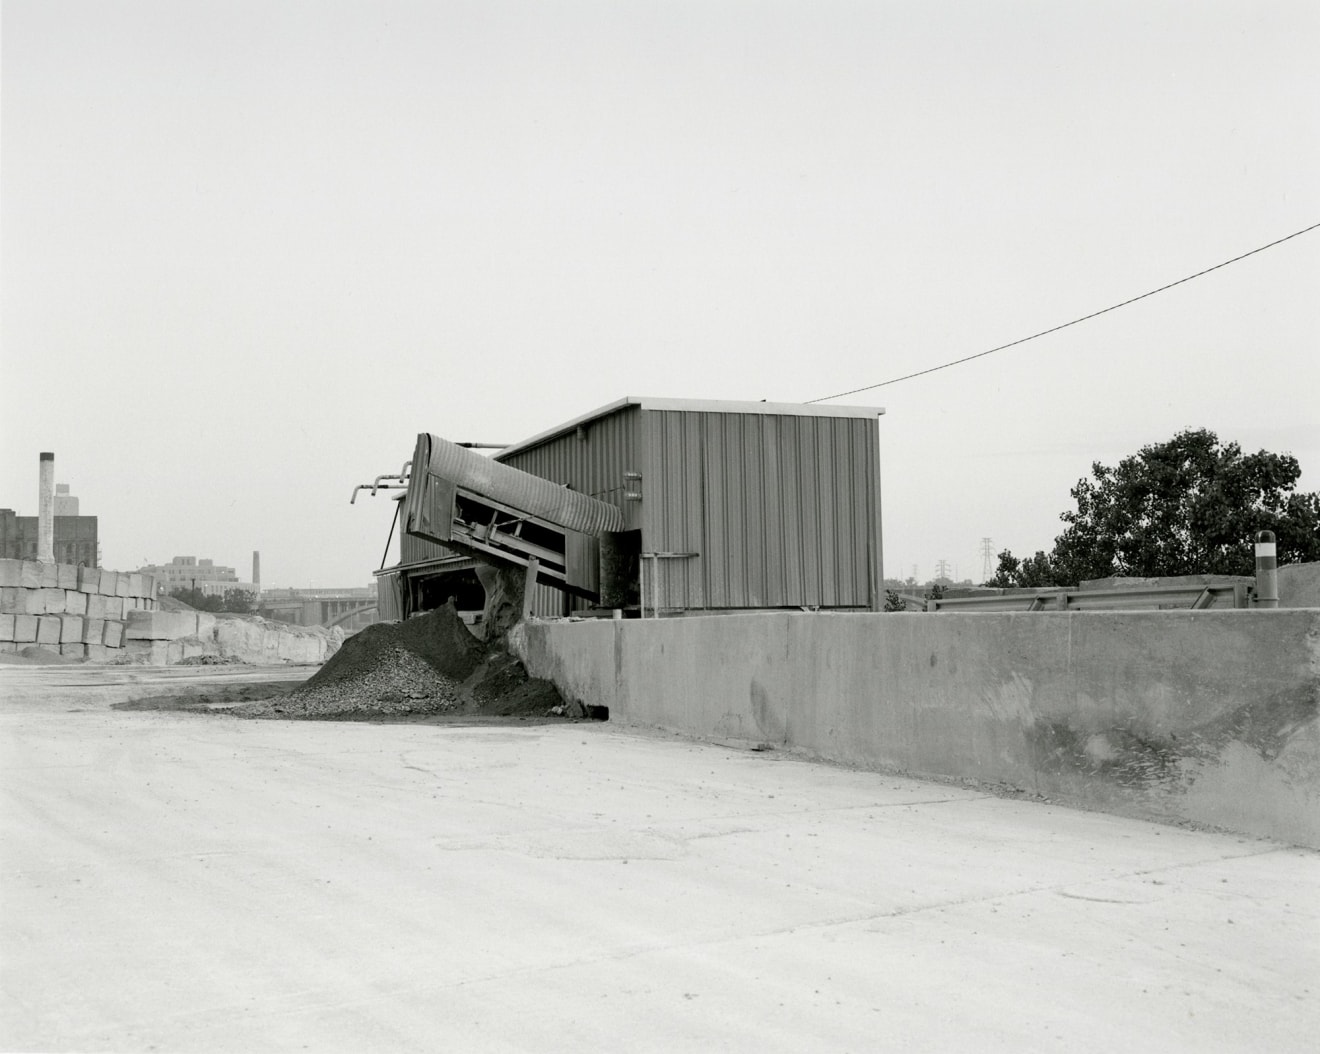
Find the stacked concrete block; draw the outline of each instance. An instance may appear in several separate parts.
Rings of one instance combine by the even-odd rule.
[[[54,588],[44,588],[34,591],[43,610],[39,613],[54,614],[63,614],[66,610],[66,597],[64,589]]]
[[[170,640],[196,635],[198,627],[198,616],[197,612],[130,611],[126,620],[126,637],[130,640]]]
[[[291,626],[254,617],[224,616],[194,612],[165,612],[157,609],[156,582],[150,575],[18,560],[0,560],[0,651],[15,652],[34,645],[58,651],[67,656],[97,662],[129,661],[164,665],[207,656],[223,657],[251,663],[321,663],[333,655],[343,640],[342,632]]]
[[[79,616],[68,614],[60,616],[61,633],[60,631],[60,644],[81,644],[84,630],[85,619]]]
[[[36,642],[38,646],[44,646],[51,645],[58,646],[62,628],[60,618],[55,615],[42,615],[37,617],[37,629]]]
[[[76,657],[110,662],[122,656],[126,611],[152,612],[156,607],[156,584],[152,576],[119,573],[104,569],[12,559],[0,559],[0,651],[13,652],[34,645]]]
[[[28,614],[14,614],[13,641],[21,646],[36,643],[38,630],[38,617]]]
[[[167,665],[169,660],[169,642],[165,640],[127,639],[122,650],[125,657],[132,662],[153,665]]]

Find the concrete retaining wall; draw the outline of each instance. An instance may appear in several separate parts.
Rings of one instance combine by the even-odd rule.
[[[13,559],[0,559],[0,652],[16,652],[34,645],[74,658],[108,662],[121,658],[128,615],[156,609],[156,582],[150,575],[116,572],[105,569]]]
[[[938,777],[969,778],[1103,810],[1167,821],[1189,820],[1320,848],[1320,609],[1254,611],[925,614],[771,614],[622,622],[534,622],[520,626],[511,639],[531,674],[552,679],[566,697],[609,707],[612,721],[670,729],[704,739],[766,743],[826,759]]]
[[[1282,566],[1278,570],[1278,590],[1280,607],[1289,608],[1320,608],[1320,561]]]

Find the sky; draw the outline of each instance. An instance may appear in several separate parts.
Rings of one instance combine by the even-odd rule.
[[[0,505],[36,514],[39,451],[55,451],[57,476],[98,520],[104,565],[123,570],[191,554],[246,571],[260,549],[264,586],[363,586],[380,564],[394,506],[382,498],[348,501],[354,485],[400,469],[421,430],[461,442],[512,443],[627,395],[796,402],[831,396],[992,348],[1125,300],[1320,221],[1320,4],[1293,2],[733,2],[517,2],[4,0],[0,34]],[[880,429],[886,575],[929,579],[942,559],[959,578],[981,579],[983,538],[1023,556],[1052,546],[1077,479],[1189,427],[1300,459],[1303,490],[1320,490],[1320,230],[1137,304],[965,365],[831,401],[886,409]]]

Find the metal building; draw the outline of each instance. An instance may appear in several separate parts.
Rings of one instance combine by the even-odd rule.
[[[646,616],[704,611],[809,608],[879,610],[883,604],[878,408],[641,398],[624,398],[502,450],[491,460],[466,452],[461,455],[527,473],[581,496],[581,505],[603,503],[619,514],[611,523],[594,511],[591,523],[551,512],[546,520],[497,482],[482,482],[480,465],[466,464],[460,472],[444,466],[458,457],[443,440],[420,436],[401,513],[401,563],[382,572],[382,617],[393,606],[402,614],[416,608],[420,579],[433,580],[472,566],[472,554],[486,536],[479,519],[492,509],[491,541],[508,540],[515,561],[521,544],[543,560],[531,606],[535,614],[556,615],[576,611],[621,609]],[[429,478],[441,495],[428,494],[420,460],[442,463]],[[536,544],[521,542],[495,517],[506,514],[505,524],[517,523]],[[447,548],[450,510],[459,553]],[[457,506],[448,489],[458,487]]]

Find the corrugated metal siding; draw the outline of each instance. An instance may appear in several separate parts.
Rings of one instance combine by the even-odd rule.
[[[378,576],[376,582],[377,589],[378,619],[382,621],[396,621],[402,619],[401,588],[401,576],[397,573]]]
[[[628,517],[637,518],[636,503],[624,501],[623,493],[627,488],[624,472],[642,468],[635,462],[638,455],[638,428],[642,412],[637,408],[631,406],[584,425],[582,439],[575,433],[557,437],[533,448],[517,452],[500,462],[561,484],[616,506]],[[640,523],[628,522],[624,529],[634,529]]]
[[[804,606],[867,607],[875,603],[879,564],[878,421],[865,419],[648,411],[643,427],[647,447],[643,545],[645,551],[699,551],[697,560],[661,562],[661,606],[723,608]]]
[[[422,561],[438,559],[455,555],[454,551],[437,542],[433,542],[405,531],[400,534],[400,564],[410,564]]]
[[[423,495],[428,485],[438,490],[438,505],[446,516],[452,501],[452,490],[436,482],[437,478],[564,528],[593,535],[622,529],[622,515],[616,504],[596,499],[575,485],[567,488],[559,484],[569,480],[556,480],[486,457],[433,435],[423,434],[418,437],[408,495],[408,528],[442,540],[449,538],[448,523],[439,525],[443,533],[422,530],[418,525],[429,506]],[[579,447],[588,446],[581,440],[576,440]]]
[[[641,513],[639,503],[625,500],[624,493],[631,487],[624,474],[629,471],[643,471],[638,460],[640,411],[636,406],[626,406],[617,412],[587,423],[581,439],[576,432],[557,437],[530,449],[518,451],[507,458],[497,458],[504,464],[572,488],[613,505],[622,510],[626,530],[640,527]],[[532,608],[537,615],[553,616],[563,614],[563,593],[553,587],[538,585],[534,592]],[[574,599],[574,609],[587,606],[583,601]]]
[[[639,409],[631,406],[587,424],[585,441],[572,433],[511,455],[505,463],[611,502],[622,508],[628,529],[641,528],[644,552],[697,552],[697,558],[659,560],[659,598],[663,608],[868,607],[877,602],[881,560],[878,427],[877,419]],[[550,586],[537,586],[532,606],[536,614],[557,615],[563,612],[562,594]],[[655,564],[647,560],[647,606],[652,602],[651,576]],[[624,501],[624,490],[640,489],[642,502]],[[626,471],[640,471],[641,481],[625,481]]]
[[[646,453],[641,484],[642,552],[696,552],[695,558],[646,561],[646,606],[650,606],[658,599],[660,607],[706,608],[707,602],[703,565],[707,558],[704,541],[705,503],[703,488],[703,420],[710,415],[691,413],[645,412],[641,427]]]

